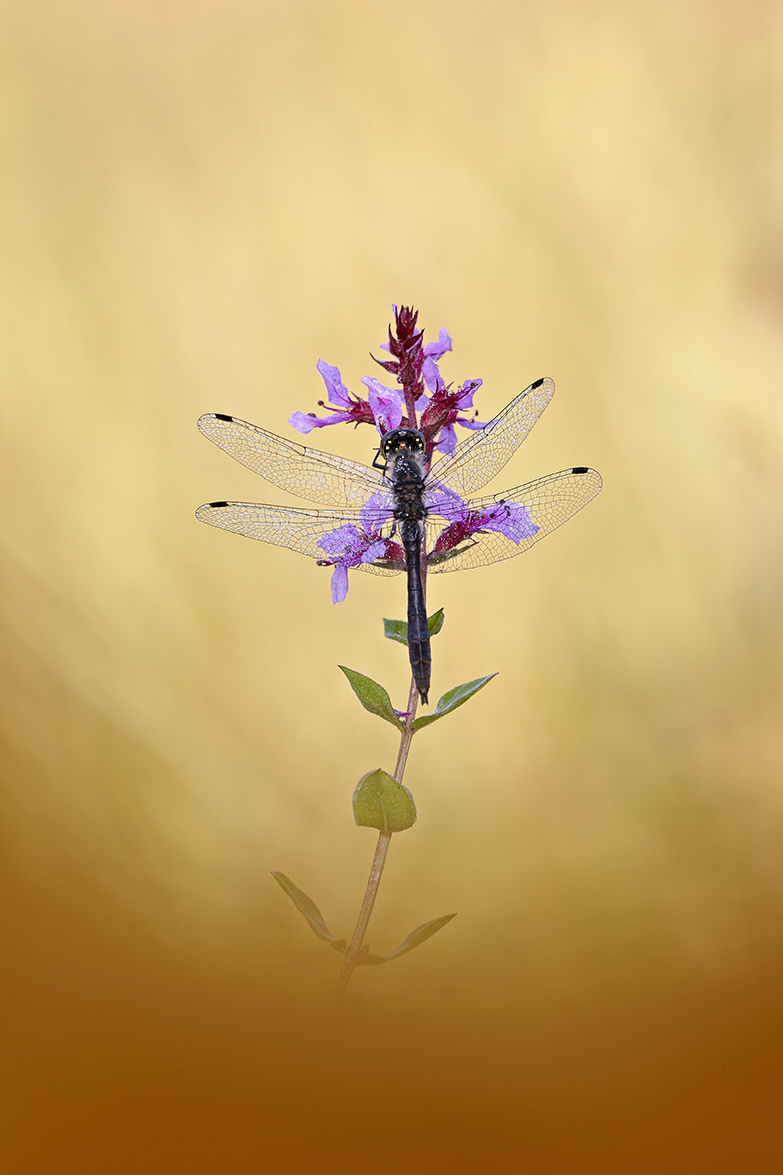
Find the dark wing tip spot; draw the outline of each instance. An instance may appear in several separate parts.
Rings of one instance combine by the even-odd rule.
[[[228,501],[216,501],[208,504],[211,508],[224,508],[228,506]]]
[[[531,386],[532,389],[536,389],[542,385],[544,381],[544,376],[533,383]]]
[[[234,418],[230,415],[216,413],[214,417],[218,420],[226,422],[233,422]]]
[[[570,471],[574,474],[584,474],[590,471],[588,467],[575,467]]]

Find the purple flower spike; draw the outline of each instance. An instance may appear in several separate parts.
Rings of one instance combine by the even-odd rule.
[[[485,424],[468,415],[473,408],[473,394],[483,381],[479,379],[468,381],[456,390],[446,386],[439,372],[438,362],[452,349],[452,340],[447,330],[441,327],[437,340],[425,343],[417,324],[417,312],[411,307],[393,305],[394,325],[389,330],[388,341],[381,345],[391,358],[375,361],[397,381],[398,387],[390,389],[371,376],[362,380],[367,390],[367,399],[355,395],[344,385],[339,368],[320,360],[317,366],[326,387],[327,401],[319,401],[319,406],[328,410],[325,416],[297,411],[289,418],[289,424],[303,434],[338,423],[368,423],[374,425],[381,435],[400,427],[419,427],[424,434],[429,457],[435,449],[445,453],[452,452],[458,443],[454,425],[470,429],[481,429]]]

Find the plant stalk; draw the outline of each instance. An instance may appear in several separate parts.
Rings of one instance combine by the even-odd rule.
[[[362,947],[364,938],[377,895],[392,834],[380,831],[366,889],[354,933],[345,954],[344,961],[336,986],[336,999],[341,1000],[362,953]],[[409,693],[408,710],[403,726],[394,777],[401,784],[414,731],[413,727],[418,701],[418,691],[412,677]]]

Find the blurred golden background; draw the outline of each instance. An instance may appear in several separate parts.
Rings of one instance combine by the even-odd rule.
[[[5,1170],[11,1173],[182,1173],[476,1171],[619,1175],[779,1171],[783,862],[781,697],[783,245],[783,11],[774,0],[414,2],[7,0],[0,12],[2,112],[2,671]],[[315,898],[333,931],[351,932],[375,842],[351,820],[350,793],[363,772],[394,763],[394,731],[360,710],[336,666],[342,663],[382,680],[402,707],[407,686],[405,651],[382,638],[381,617],[403,615],[402,582],[354,574],[346,603],[332,605],[326,572],[289,553],[198,526],[193,510],[209,499],[286,500],[204,440],[194,425],[202,411],[228,412],[294,438],[285,421],[325,394],[314,363],[325,358],[357,392],[385,335],[393,302],[416,304],[430,340],[446,325],[455,345],[440,367],[447,380],[485,379],[476,404],[487,419],[537,376],[552,375],[558,395],[494,490],[576,463],[596,466],[606,487],[587,510],[521,560],[431,581],[429,605],[447,610],[436,644],[433,695],[489,671],[500,674],[475,700],[416,739],[406,779],[420,807],[417,827],[394,840],[369,936],[373,951],[389,952],[419,923],[457,909],[456,920],[402,961],[357,972],[337,1023],[328,1002],[340,958],[316,940],[269,875],[279,868]],[[315,432],[311,443],[369,461],[371,429]]]

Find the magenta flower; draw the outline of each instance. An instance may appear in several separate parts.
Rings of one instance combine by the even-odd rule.
[[[523,540],[534,537],[540,527],[533,522],[526,507],[516,502],[497,502],[481,510],[471,510],[468,504],[453,491],[442,489],[433,495],[428,504],[429,512],[443,517],[449,524],[440,532],[429,558],[436,558],[454,549],[477,533],[494,530],[518,545]]]
[[[423,411],[421,419],[421,430],[427,439],[437,437],[433,448],[446,453],[451,452],[456,446],[457,440],[453,425],[457,423],[468,429],[479,429],[484,427],[484,422],[462,416],[459,414],[473,407],[473,394],[484,382],[480,379],[466,381],[457,391],[445,386],[440,378],[431,399]]]
[[[319,359],[317,366],[327,388],[327,402],[319,401],[319,406],[339,409],[328,417],[320,418],[313,413],[294,412],[288,423],[300,432],[306,434],[313,429],[339,423],[373,423],[373,415],[368,403],[351,394],[342,381],[339,369]]]
[[[333,558],[318,561],[320,566],[335,566],[331,581],[332,600],[336,603],[344,601],[349,588],[348,569],[383,558],[404,565],[404,554],[400,546],[382,535],[381,528],[386,525],[392,516],[391,509],[387,506],[385,495],[377,493],[372,495],[360,512],[360,525],[346,524],[324,536],[317,545]]]
[[[387,432],[399,428],[403,417],[404,403],[398,390],[386,388],[375,377],[364,377],[362,381],[368,389],[368,402],[378,430],[382,436]]]
[[[348,578],[348,568],[359,566],[363,562],[371,563],[383,556],[385,549],[385,540],[372,539],[353,524],[346,524],[320,540],[318,544],[327,554],[334,556],[332,560],[323,560],[321,566],[334,565],[334,570],[331,580],[332,599],[334,603],[342,602],[346,597],[349,585]]]

